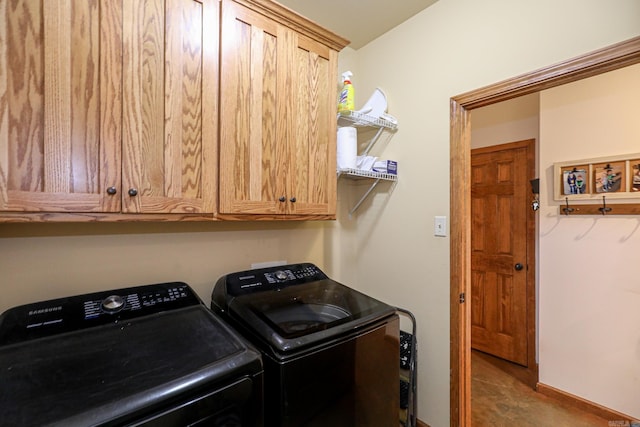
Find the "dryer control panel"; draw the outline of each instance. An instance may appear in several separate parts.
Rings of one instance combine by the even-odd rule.
[[[122,321],[169,310],[200,304],[201,302],[191,288],[184,282],[166,283],[147,285],[68,297],[19,306],[9,309],[0,316],[0,345],[29,340],[87,328]]]

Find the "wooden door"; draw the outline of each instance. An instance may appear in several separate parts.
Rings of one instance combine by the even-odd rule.
[[[290,62],[294,36],[292,31],[258,13],[231,1],[222,1],[222,11],[221,84],[220,202],[219,209],[220,213],[284,214],[290,198],[285,183],[286,175],[282,173],[290,163],[288,142],[294,127],[289,120],[296,115],[290,94],[291,86]]]
[[[336,207],[336,135],[335,94],[337,70],[337,52],[302,35],[297,35],[293,61],[295,65],[292,77],[291,93],[296,114],[288,116],[288,125],[292,127],[290,131],[293,136],[290,146],[291,162],[288,168],[288,193],[296,201],[288,205],[289,213],[302,214],[325,214],[334,215]]]
[[[217,99],[218,31],[219,3],[215,0],[124,0],[123,115],[123,211],[135,213],[211,213],[215,211],[217,180]]]
[[[115,212],[120,210],[121,71],[121,9],[118,2],[93,0],[0,0],[0,211]]]
[[[471,309],[472,348],[527,366],[527,219],[531,192],[529,182],[532,173],[529,159],[532,149],[531,141],[472,150],[471,157]]]

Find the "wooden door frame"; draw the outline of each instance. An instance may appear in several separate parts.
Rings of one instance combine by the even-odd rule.
[[[542,69],[453,97],[450,101],[450,215],[451,219],[450,248],[450,426],[471,426],[471,371],[470,303],[461,303],[461,294],[466,295],[464,300],[470,301],[470,264],[471,204],[470,185],[471,129],[470,110],[537,92],[635,64],[640,63],[640,36]]]
[[[526,304],[525,322],[526,321],[525,337],[527,344],[527,352],[526,356],[527,364],[524,380],[534,389],[538,381],[538,369],[536,361],[536,260],[535,252],[536,232],[536,219],[535,212],[527,207],[525,229],[520,231],[526,234],[526,253],[525,257],[526,273],[526,288],[525,292]],[[526,149],[526,170],[527,182],[535,177],[536,169],[536,157],[537,143],[535,139],[517,141],[478,148],[474,150],[477,154],[500,150]]]

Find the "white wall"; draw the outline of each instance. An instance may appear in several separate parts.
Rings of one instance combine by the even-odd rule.
[[[640,64],[542,92],[540,98],[540,124],[541,128],[540,165],[545,174],[541,184],[542,207],[540,211],[540,295],[539,304],[540,326],[540,382],[573,394],[634,417],[640,419],[640,266],[637,259],[640,249],[640,218],[636,216],[567,216],[559,214],[558,207],[562,202],[553,201],[553,163],[640,152]]]
[[[571,58],[640,35],[640,2],[633,0],[579,0],[526,2],[502,0],[440,0],[432,6],[358,51],[358,76],[354,80],[356,93],[365,96],[379,86],[387,93],[390,113],[399,119],[399,130],[380,155],[398,161],[399,181],[393,192],[379,191],[358,212],[358,286],[372,295],[412,310],[419,320],[419,417],[433,427],[449,426],[449,239],[433,237],[433,218],[437,215],[449,215],[449,100],[453,96]]]

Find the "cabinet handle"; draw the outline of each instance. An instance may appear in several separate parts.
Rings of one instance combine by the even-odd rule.
[[[281,202],[285,202],[286,201],[286,197],[285,196],[281,196],[278,200]]]
[[[291,203],[295,203],[296,201],[296,197],[292,197],[290,200]]]
[[[133,197],[137,195],[138,193],[137,189],[133,188],[130,188],[128,191],[129,196]]]
[[[117,191],[116,187],[112,186],[110,187],[108,187],[106,191],[108,195],[114,195],[118,192]]]

